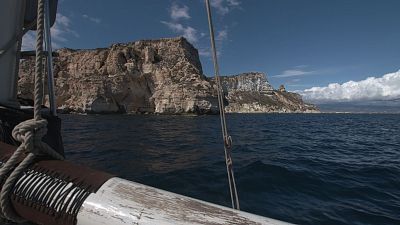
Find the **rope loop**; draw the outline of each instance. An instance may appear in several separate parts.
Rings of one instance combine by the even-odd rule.
[[[37,156],[38,155],[43,154],[49,155],[53,158],[61,160],[65,158],[58,153],[44,142],[42,142],[42,138],[47,134],[47,125],[48,123],[46,119],[34,120],[36,119],[31,119],[22,122],[15,127],[12,132],[14,139],[20,142],[26,153],[32,153]]]
[[[0,179],[4,179],[7,174],[11,172],[9,176],[5,181],[0,192],[0,215],[9,220],[20,223],[26,221],[18,215],[12,205],[10,196],[15,183],[21,174],[34,160],[39,155],[44,154],[60,160],[64,159],[64,157],[58,153],[44,142],[42,142],[42,138],[47,134],[47,120],[43,119],[35,120],[37,119],[31,119],[22,122],[13,129],[12,134],[15,140],[21,142],[21,144],[14,153],[0,169]],[[18,162],[24,154],[26,155],[21,163]]]
[[[47,133],[47,120],[43,119],[38,120],[32,119],[30,119],[22,122],[15,127],[12,132],[12,134],[13,138],[19,142],[24,143],[30,142],[33,141],[33,144],[38,144],[46,133]],[[30,147],[34,146],[30,146],[26,148],[27,152],[31,152],[37,155],[40,152],[34,152],[36,151]]]
[[[224,144],[227,149],[231,149],[232,147],[232,143],[233,143],[232,139],[230,135],[229,135],[225,137],[224,140]]]

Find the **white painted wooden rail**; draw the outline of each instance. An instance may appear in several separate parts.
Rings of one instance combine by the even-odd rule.
[[[215,225],[224,224],[228,225],[241,224],[289,225],[289,223],[284,222],[240,211],[198,200],[133,182],[128,181],[118,178],[112,178],[105,183],[97,192],[90,195],[83,204],[79,212],[77,219],[77,225],[120,225],[133,224],[148,225],[152,224],[163,225],[167,225],[210,224]]]

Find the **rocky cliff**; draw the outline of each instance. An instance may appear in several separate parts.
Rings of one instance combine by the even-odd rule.
[[[226,107],[226,112],[257,113],[270,112],[293,113],[300,113],[304,112],[309,113],[314,112],[318,112],[318,109],[313,105],[304,103],[300,95],[296,93],[287,92],[282,86],[279,90],[274,90],[267,80],[266,74],[255,72],[245,73],[239,75],[227,76],[222,77],[221,81],[228,104]],[[211,82],[215,82],[213,78]]]
[[[63,110],[69,112],[104,113],[149,113],[180,114],[185,113],[212,114],[218,112],[217,101],[214,81],[204,76],[197,50],[183,38],[170,38],[172,39],[149,40],[120,44],[115,44],[108,48],[85,50],[61,49],[56,52],[54,71],[56,87],[57,105]],[[307,112],[314,107],[303,103],[298,95],[286,92],[274,91],[267,81],[265,75],[260,73],[250,73],[231,77],[224,77],[222,81],[227,94],[226,98],[229,103],[226,109],[230,112]],[[21,60],[20,68],[19,91],[19,97],[26,99],[32,99],[34,68],[34,59]]]

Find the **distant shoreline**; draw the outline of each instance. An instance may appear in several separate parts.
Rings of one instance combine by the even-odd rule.
[[[269,115],[303,115],[301,114],[308,115],[312,114],[319,115],[323,114],[325,115],[330,114],[334,115],[344,114],[348,115],[352,114],[363,115],[400,115],[400,112],[314,112],[310,113],[298,112],[229,112],[225,114],[234,115],[264,115],[262,114]],[[181,116],[186,117],[207,116],[217,116],[220,114],[200,114],[186,113],[178,114],[156,113],[89,113],[69,112],[67,113],[63,112],[59,112],[59,114],[64,115],[82,115],[86,116],[95,115],[117,115],[140,116]]]

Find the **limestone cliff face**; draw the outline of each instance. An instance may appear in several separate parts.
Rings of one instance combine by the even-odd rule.
[[[266,75],[262,73],[256,72],[248,72],[250,73],[245,73],[237,75],[229,76],[223,76],[221,77],[221,81],[224,91],[228,93],[237,92],[268,92],[273,90],[273,88],[269,83],[266,78]]]
[[[97,113],[113,113],[117,112],[138,113],[170,113],[174,114],[185,113],[217,113],[217,100],[214,89],[202,73],[202,69],[197,50],[183,38],[140,41],[124,44],[114,44],[109,48],[89,50],[80,50],[64,49],[58,50],[54,69],[56,84],[57,105],[66,111]],[[19,95],[24,98],[32,98],[31,92],[32,88],[34,71],[33,60],[24,60],[20,66]]]
[[[275,90],[273,88],[268,82],[265,74],[256,72],[251,72],[233,76],[225,76],[221,78],[221,81],[228,104],[226,107],[226,112],[255,113],[273,112],[284,113],[300,113],[307,112],[305,113],[318,112],[318,109],[313,105],[304,103],[300,95],[299,94],[287,92],[285,89]]]
[[[179,114],[186,113],[211,114],[219,112],[214,82],[203,75],[202,69],[197,50],[183,38],[171,38],[167,39],[138,41],[124,44],[115,44],[107,48],[84,50],[61,49],[56,52],[54,71],[56,87],[57,103],[58,107],[67,112],[98,113],[148,113]],[[249,73],[231,77],[224,77],[222,81],[227,94],[226,98],[229,103],[226,109],[230,112],[305,112],[313,107],[302,103],[300,96],[293,93],[274,91],[267,81],[265,75],[260,73]],[[19,97],[26,99],[32,99],[34,68],[34,58],[20,62]]]

